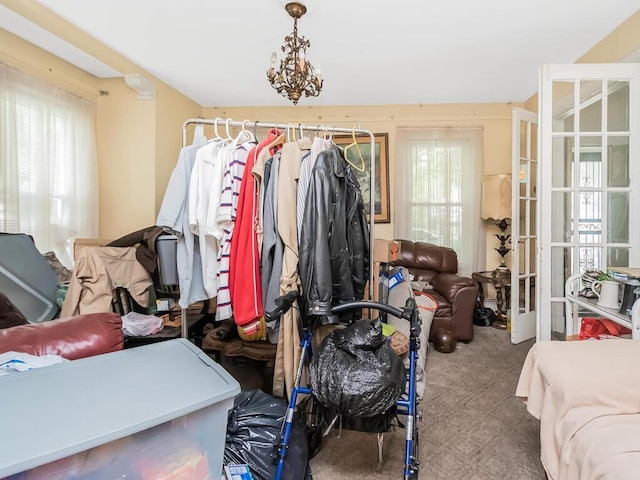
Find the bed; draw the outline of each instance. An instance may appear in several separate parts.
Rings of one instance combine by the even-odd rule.
[[[552,341],[536,343],[527,354],[515,394],[526,401],[528,412],[540,421],[541,459],[550,480],[581,480],[600,479],[623,480],[640,478],[640,367],[640,342],[620,339],[575,341],[562,342]]]

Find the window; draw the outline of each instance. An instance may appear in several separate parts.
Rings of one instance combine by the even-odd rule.
[[[95,140],[95,104],[42,83],[8,67],[0,64],[0,231],[12,233],[26,233],[32,235],[40,252],[54,251],[60,260],[68,266],[72,266],[72,243],[76,236],[97,236],[97,164]]]
[[[601,248],[602,240],[602,192],[586,190],[580,192],[580,197],[578,229],[580,248],[580,271],[597,270],[602,268]],[[582,147],[580,155],[579,172],[581,183],[584,188],[592,188],[602,185],[601,164],[601,148]]]
[[[477,261],[481,258],[478,238],[480,225],[480,181],[482,169],[482,129],[442,129],[400,129],[397,136],[396,175],[398,181],[396,190],[395,237],[432,243],[453,248],[458,255],[459,271],[468,274],[478,269]]]

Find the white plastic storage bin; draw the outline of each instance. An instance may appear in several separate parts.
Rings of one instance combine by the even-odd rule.
[[[0,426],[0,478],[32,480],[73,479],[201,480],[221,478],[228,411],[233,407],[233,400],[240,390],[238,382],[203,352],[185,339],[176,339],[20,373],[0,377]]]

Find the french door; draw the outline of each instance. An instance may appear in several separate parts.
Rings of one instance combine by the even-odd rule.
[[[513,109],[512,155],[513,160],[512,173],[512,210],[511,231],[512,235],[510,312],[511,318],[511,341],[515,344],[520,343],[536,336],[536,320],[535,295],[536,277],[537,225],[536,221],[537,207],[537,171],[538,167],[537,156],[538,119],[536,113],[517,108]]]
[[[563,339],[566,335],[564,285],[569,276],[591,270],[605,270],[613,266],[640,266],[640,216],[637,209],[640,203],[640,64],[572,64],[568,65],[544,65],[540,70],[539,104],[540,156],[538,175],[539,190],[538,215],[539,246],[537,265],[537,340]]]

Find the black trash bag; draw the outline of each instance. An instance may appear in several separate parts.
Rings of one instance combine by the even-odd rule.
[[[404,390],[406,382],[406,373],[401,359],[391,348],[389,342],[383,334],[380,319],[358,321],[346,328],[337,330],[325,337],[313,358],[310,368],[310,377],[311,389],[318,402],[335,413],[348,417],[370,417],[388,412],[394,406]]]
[[[496,313],[491,309],[487,307],[482,306],[478,306],[474,309],[473,320],[473,324],[480,326],[490,326],[498,319]]]
[[[254,480],[271,480],[275,477],[277,466],[275,458],[276,452],[274,447],[280,444],[282,427],[287,408],[287,401],[272,396],[260,390],[240,392],[234,401],[234,407],[229,411],[224,454],[224,464],[248,464]],[[303,427],[298,423],[294,422],[284,463],[283,479],[300,479],[311,478],[308,462],[308,448],[306,434]]]

